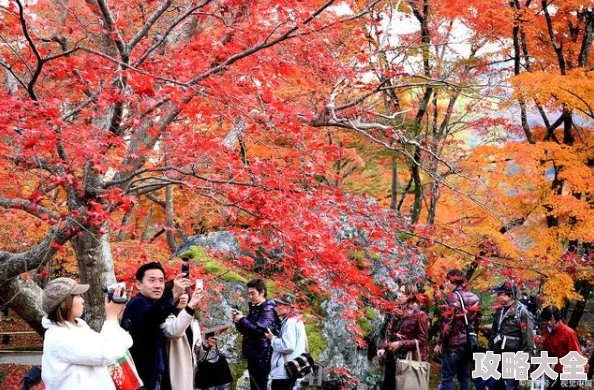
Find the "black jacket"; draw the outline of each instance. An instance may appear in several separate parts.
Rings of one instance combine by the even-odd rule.
[[[254,305],[250,303],[248,315],[242,318],[236,325],[237,330],[243,335],[242,350],[244,358],[252,360],[268,359],[270,352],[270,342],[265,336],[266,329],[270,328],[273,333],[275,328],[279,328],[280,321],[275,311],[276,303],[272,300],[267,300],[259,305]]]
[[[149,389],[155,388],[159,375],[164,375],[166,367],[165,352],[166,339],[160,326],[171,312],[175,311],[175,307],[171,301],[173,296],[171,291],[165,291],[163,297],[156,301],[139,294],[133,297],[128,303],[124,311],[121,324],[130,334],[133,340],[133,345],[130,351],[138,372],[145,386]]]
[[[514,301],[510,307],[501,307],[496,310],[492,327],[492,334],[489,343],[489,350],[499,353],[506,352],[516,352],[521,351],[531,353],[534,347],[533,332],[533,324],[527,308],[518,301]]]

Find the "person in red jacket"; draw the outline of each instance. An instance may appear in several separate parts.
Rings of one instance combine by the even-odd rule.
[[[541,314],[541,320],[543,327],[542,338],[543,336],[543,351],[547,351],[552,357],[562,358],[572,351],[577,351],[580,355],[584,356],[581,349],[577,336],[574,330],[562,322],[559,308],[552,305],[544,308]],[[561,381],[558,377],[557,380],[551,381],[549,388],[550,390],[557,389],[569,390],[574,389],[579,389],[579,387],[571,387],[563,386]],[[559,374],[563,372],[563,367],[561,363],[557,363],[554,370]],[[585,372],[589,369],[585,366]]]
[[[428,355],[427,339],[428,315],[419,309],[419,303],[417,297],[418,293],[418,289],[415,283],[408,282],[399,287],[397,294],[397,302],[400,307],[400,315],[393,316],[389,322],[386,331],[386,335],[383,348],[377,351],[378,358],[384,359],[385,365],[384,380],[380,390],[392,390],[396,389],[396,360],[405,358],[408,352],[412,352],[412,359],[419,361],[427,361]]]

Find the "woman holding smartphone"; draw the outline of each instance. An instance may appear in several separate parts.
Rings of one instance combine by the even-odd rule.
[[[190,299],[187,293],[181,294],[176,309],[176,313],[170,315],[161,326],[163,333],[168,340],[166,347],[169,378],[169,381],[164,380],[162,384],[162,390],[194,390],[194,373],[198,362],[216,342],[216,337],[209,338],[203,343],[198,322],[194,317],[196,309],[204,296],[202,280],[197,280],[195,289]]]

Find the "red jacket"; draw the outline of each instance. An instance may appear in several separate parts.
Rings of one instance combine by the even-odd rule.
[[[386,333],[386,343],[400,341],[400,348],[398,351],[398,358],[404,358],[408,351],[413,351],[412,360],[418,360],[427,361],[428,353],[427,338],[428,318],[427,314],[420,310],[417,305],[403,310],[403,315],[392,319],[389,323]],[[393,360],[393,353],[390,351],[386,351],[386,360]],[[420,356],[416,353],[416,345],[415,340],[418,340]]]
[[[473,326],[475,331],[478,331],[481,315],[479,298],[471,292],[464,290],[462,287],[458,286],[446,295],[445,304],[445,310],[443,317],[442,331],[440,335],[439,342],[444,350],[464,347],[467,340],[465,322],[459,296],[455,293],[458,292],[462,297],[466,311],[467,317],[469,324]]]
[[[543,344],[543,351],[549,352],[549,355],[559,358],[566,356],[571,351],[577,351],[580,355],[584,356],[581,349],[577,336],[574,330],[560,321],[550,334],[546,326],[545,326],[542,334],[544,339]],[[560,362],[555,367],[555,372],[562,373],[562,366]],[[586,366],[585,368],[587,373],[588,366]]]

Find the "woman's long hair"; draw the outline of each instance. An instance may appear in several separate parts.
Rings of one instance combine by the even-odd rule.
[[[419,292],[418,288],[416,284],[417,283],[410,282],[406,282],[404,285],[405,289],[404,293],[407,297],[407,305],[419,304],[419,301],[417,296]]]

